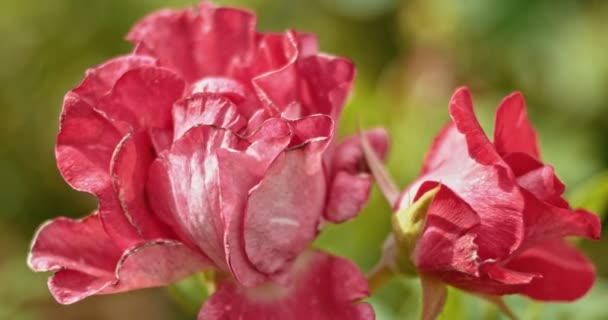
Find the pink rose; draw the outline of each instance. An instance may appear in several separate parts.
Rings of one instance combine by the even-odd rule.
[[[348,60],[319,53],[315,36],[291,31],[281,34],[255,32],[255,16],[248,12],[204,3],[194,10],[161,11],[144,18],[127,36],[136,46],[133,53],[110,61],[88,71],[81,85],[66,94],[56,149],[57,162],[62,176],[75,189],[94,194],[100,202],[97,211],[80,221],[60,217],[42,226],[34,239],[28,263],[34,271],[55,271],[48,286],[59,303],[73,303],[93,294],[105,294],[168,284],[198,271],[213,270],[223,275],[216,292],[204,305],[199,316],[207,320],[246,317],[304,319],[374,319],[370,305],[357,302],[368,295],[366,280],[353,263],[309,248],[323,221],[340,222],[355,217],[367,200],[371,184],[358,139],[351,138],[338,145],[333,142],[336,125],[356,71]],[[366,133],[378,153],[385,154],[388,145],[385,131],[378,129]]]

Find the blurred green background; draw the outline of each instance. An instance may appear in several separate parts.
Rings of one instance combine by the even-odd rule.
[[[608,1],[507,0],[288,0],[225,0],[216,3],[244,6],[257,11],[260,29],[279,31],[290,28],[317,33],[323,51],[353,58],[358,68],[356,87],[341,124],[342,134],[354,132],[360,116],[365,127],[384,125],[390,129],[393,141],[389,167],[401,187],[405,186],[417,173],[423,156],[434,134],[447,120],[447,104],[454,87],[467,84],[473,91],[477,112],[489,134],[495,108],[502,97],[515,90],[523,91],[528,102],[530,116],[540,135],[544,159],[553,164],[577,204],[584,204],[602,212],[606,211],[607,179],[602,173],[608,165],[608,71]],[[92,319],[193,319],[194,315],[175,306],[165,289],[152,289],[112,296],[94,297],[72,306],[60,306],[53,301],[46,288],[46,275],[35,275],[26,268],[25,261],[29,241],[39,223],[56,215],[83,216],[95,207],[92,197],[71,190],[62,180],[55,166],[53,150],[62,96],[82,79],[85,69],[132,49],[123,39],[132,24],[147,13],[162,7],[182,7],[195,4],[196,0],[2,0],[0,4],[0,144],[0,319]],[[356,221],[326,229],[316,244],[332,252],[352,258],[366,272],[378,260],[381,244],[389,229],[389,210],[375,191],[370,205]],[[511,297],[507,300],[524,319],[608,319],[608,310],[603,303],[608,297],[608,282],[602,278],[589,296],[574,304],[544,306],[529,303],[523,298]],[[415,280],[396,280],[381,290],[372,300],[376,307],[379,320],[416,319],[419,295]],[[444,319],[497,319],[501,317],[494,308],[467,295],[452,291]],[[608,276],[608,256],[600,249],[608,244],[583,242],[582,246],[596,261],[601,276]]]

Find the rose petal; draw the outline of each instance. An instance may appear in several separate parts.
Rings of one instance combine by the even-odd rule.
[[[423,233],[418,241],[412,258],[418,270],[427,274],[433,274],[446,271],[457,271],[477,276],[479,264],[478,247],[475,242],[476,234],[472,233],[473,228],[480,224],[480,218],[460,197],[447,187],[442,185],[434,196],[427,212]]]
[[[372,181],[362,150],[359,136],[353,136],[344,141],[333,150],[333,154],[330,160],[330,190],[325,214],[325,218],[335,223],[339,223],[354,218],[361,210],[365,205],[369,197]],[[385,158],[388,148],[388,133],[383,129],[373,129],[364,133],[365,137],[369,142],[374,151],[381,159]]]
[[[333,130],[331,118],[324,116],[314,116],[293,123],[294,136],[302,140],[299,147],[288,151],[274,161],[259,184],[252,190],[248,200],[245,216],[244,232],[245,248],[250,261],[257,269],[266,274],[272,274],[279,271],[309,245],[317,233],[317,228],[323,213],[327,189],[326,180],[321,156],[330,141]],[[316,131],[317,137],[310,134]]]
[[[182,79],[169,70],[155,67],[141,67],[129,71],[122,75],[116,82],[110,94],[104,97],[97,107],[101,111],[111,119],[116,121],[114,123],[125,135],[129,129],[135,130],[156,128],[170,130],[172,124],[171,115],[172,106],[182,95],[185,85]]]
[[[595,240],[599,239],[601,230],[601,222],[598,216],[585,210],[574,210],[552,206],[539,200],[527,191],[522,190],[525,200],[525,209],[524,213],[525,231],[526,236],[521,249],[529,248],[537,243],[546,241],[552,239],[557,239],[568,236],[577,236]]]
[[[86,273],[98,276],[112,276],[112,271],[120,257],[120,252],[106,233],[97,214],[93,214],[81,220],[73,220],[68,218],[60,217],[41,225],[34,238],[28,259],[28,264],[32,270],[40,272],[45,271],[55,271],[65,268],[79,270]]]
[[[219,167],[216,154],[218,149],[236,144],[236,137],[226,130],[210,126],[198,126],[191,129],[173,144],[169,152],[159,157],[149,175],[154,176],[148,186],[148,190],[154,195],[160,197],[152,202],[158,215],[163,216],[166,222],[177,230],[180,230],[192,241],[221,269],[225,264],[223,244],[224,223],[221,214],[221,201],[219,186]],[[156,192],[156,188],[168,193]]]
[[[578,250],[572,246],[567,244],[562,240],[555,240],[536,246],[525,251],[520,255],[516,257],[508,263],[507,267],[514,270],[527,273],[537,273],[543,276],[535,279],[522,290],[522,293],[534,299],[546,301],[573,301],[582,297],[591,289],[596,278],[595,269],[592,262],[583,254]]]
[[[345,171],[338,171],[333,178],[329,192],[328,201],[325,211],[324,218],[333,223],[341,223],[354,218],[361,212],[369,198],[373,180],[372,176],[366,173],[362,173],[352,174]]]
[[[510,153],[519,152],[527,154],[535,159],[540,159],[540,153],[538,145],[538,138],[534,129],[530,123],[527,115],[525,101],[521,93],[516,92],[503,99],[496,113],[494,136],[494,144],[498,153],[504,156]]]
[[[291,283],[287,286],[281,286],[277,284],[267,283],[255,288],[244,288],[232,281],[228,280],[221,283],[216,291],[203,306],[197,319],[211,320],[254,319],[332,320],[337,319],[362,320],[371,320],[375,318],[373,310],[369,304],[358,301],[370,295],[363,275],[354,264],[344,259],[328,255],[318,251],[310,251],[301,255],[290,270]]]
[[[511,153],[504,158],[511,168],[516,176],[518,185],[533,194],[535,197],[552,205],[563,208],[569,208],[569,204],[562,196],[565,190],[565,186],[555,174],[553,167],[542,163],[528,155],[523,153]]]
[[[185,79],[191,82],[206,76],[225,76],[230,75],[231,71],[241,65],[248,63],[254,44],[256,18],[251,12],[230,8],[218,8],[207,2],[203,2],[195,11],[187,10],[178,11],[164,10],[147,16],[134,26],[127,37],[129,41],[138,44],[136,52],[158,58],[161,65],[177,70]]]
[[[28,261],[29,266],[35,271],[57,271],[49,280],[49,287],[56,300],[63,304],[70,304],[81,300],[91,295],[119,292],[148,287],[164,285],[182,278],[209,265],[208,261],[182,244],[168,240],[157,240],[139,244],[124,252],[119,249],[105,233],[98,215],[94,214],[82,220],[73,220],[66,218],[58,218],[42,226],[34,238]]]
[[[237,133],[245,124],[243,119],[239,115],[237,108],[231,100],[220,94],[203,93],[194,95],[178,102],[173,107],[174,135],[174,140],[176,140],[193,127],[199,125],[215,125],[221,128],[231,129]]]
[[[493,147],[480,125],[473,111],[473,104],[470,92],[465,88],[458,88],[452,97],[449,106],[449,111],[457,130],[464,136],[469,154],[474,160],[483,165],[501,164],[501,158]]]
[[[284,39],[291,49],[287,55],[289,59],[283,67],[256,77],[251,81],[261,102],[271,111],[282,114],[289,119],[295,119],[319,113],[328,115],[335,119],[339,116],[346,98],[350,90],[355,73],[353,64],[346,59],[322,55],[306,56],[316,50],[315,41],[310,41],[310,37],[302,37],[294,32],[287,32]]]
[[[167,240],[156,240],[141,244],[123,253],[110,277],[99,277],[75,270],[67,269],[59,271],[49,279],[49,289],[59,303],[66,304],[75,303],[89,296],[97,294],[111,294],[145,288],[164,286],[184,278],[195,272],[202,271],[209,267],[210,262],[196,252],[178,242]]]
[[[119,133],[104,116],[96,111],[76,94],[68,93],[65,98],[61,119],[60,130],[55,151],[58,167],[63,177],[74,189],[95,194],[103,191],[111,185],[109,173],[110,161],[115,148],[122,138]]]
[[[224,205],[222,209],[226,227],[224,237],[224,241],[226,252],[226,259],[230,269],[237,281],[246,286],[253,286],[264,280],[265,276],[251,264],[245,250],[243,235],[244,219],[248,196],[252,188],[260,182],[271,163],[284,151],[291,139],[291,130],[286,121],[275,118],[265,121],[260,128],[245,140],[250,144],[244,152],[234,150],[224,149],[218,152],[221,192]]]
[[[57,145],[55,151],[58,167],[65,180],[75,189],[96,195],[99,200],[99,212],[105,228],[111,237],[123,248],[130,246],[132,242],[140,240],[140,236],[128,221],[122,210],[113,188],[110,173],[110,165],[115,149],[121,140],[121,136],[107,118],[95,110],[77,95],[69,92],[65,99],[61,120],[61,128],[57,140]]]
[[[117,213],[125,216],[130,224],[143,238],[148,239],[167,237],[172,238],[173,233],[160,224],[149,208],[145,193],[145,186],[147,179],[148,170],[155,156],[155,152],[150,145],[149,139],[145,132],[140,133],[130,133],[126,135],[116,148],[110,169],[112,181],[122,212]],[[108,215],[103,215],[104,221],[109,219]]]
[[[88,70],[84,79],[77,88],[72,91],[92,105],[96,105],[96,101],[109,92],[113,87],[116,81],[125,73],[130,70],[145,66],[156,66],[156,60],[150,57],[135,55],[127,55],[112,59],[94,68]]]

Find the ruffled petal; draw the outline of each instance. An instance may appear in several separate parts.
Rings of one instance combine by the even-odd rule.
[[[540,154],[537,135],[528,118],[525,101],[521,93],[516,92],[503,99],[498,109],[496,114],[494,136],[494,144],[498,153],[504,156],[510,153],[519,152],[524,153],[536,159],[540,159]]]
[[[243,229],[246,253],[253,265],[264,274],[272,274],[281,270],[309,245],[315,237],[324,210],[327,193],[327,187],[323,164],[322,156],[333,134],[333,121],[328,116],[315,116],[292,123],[293,135],[297,139],[297,144],[274,161],[259,184],[251,190],[247,205]]]
[[[234,281],[226,280],[219,285],[218,289],[203,306],[197,319],[212,320],[260,319],[327,320],[341,319],[358,320],[371,320],[375,318],[373,310],[369,304],[358,301],[369,295],[366,281],[363,275],[354,264],[344,259],[328,255],[318,251],[309,251],[300,256],[289,271],[290,282],[287,286],[271,283],[266,283],[254,288],[243,288]]]
[[[174,136],[173,140],[176,140],[193,127],[199,125],[214,125],[223,128],[227,128],[237,132],[246,125],[245,121],[240,115],[234,103],[224,95],[212,93],[199,93],[176,103],[173,108]]]
[[[125,251],[120,250],[105,233],[98,215],[94,214],[82,220],[73,220],[66,218],[58,218],[42,226],[34,238],[28,261],[29,266],[35,271],[57,271],[49,280],[49,289],[58,302],[65,304],[74,303],[92,295],[118,292],[163,285],[180,279],[209,266],[209,262],[195,252],[178,242],[167,240],[157,240],[140,243]]]
[[[165,10],[154,13],[146,17],[133,27],[126,38],[130,41],[137,44],[136,53],[148,55],[158,58],[161,65],[176,70],[189,82],[208,76],[228,76],[235,68],[249,64],[255,41],[255,30],[256,20],[255,15],[247,11],[230,8],[217,8],[207,1],[195,9],[178,11]]]
[[[115,125],[125,134],[131,129],[136,131],[153,129],[165,129],[170,130],[172,125],[171,110],[174,103],[182,96],[185,84],[181,78],[174,73],[166,69],[155,67],[142,67],[128,71],[122,75],[116,82],[111,92],[101,100],[97,108],[109,118],[113,120]]]
[[[361,210],[365,205],[369,197],[372,181],[371,175],[366,165],[361,145],[359,136],[353,136],[344,141],[333,150],[330,161],[330,190],[325,214],[325,218],[334,223],[339,223],[354,218]],[[383,160],[387,153],[389,144],[388,133],[383,129],[374,129],[364,133],[374,152]]]
[[[127,55],[112,59],[94,68],[88,70],[84,79],[72,92],[75,93],[90,104],[95,105],[98,100],[112,89],[116,81],[125,73],[130,70],[145,66],[156,66],[156,60],[150,57],[137,55]]]
[[[34,238],[28,259],[28,264],[32,270],[40,272],[45,271],[57,271],[64,268],[76,270],[80,270],[85,273],[100,276],[112,276],[112,271],[120,257],[121,253],[106,233],[97,214],[93,214],[81,220],[74,220],[62,217],[57,218],[42,225],[37,232]]]
[[[113,156],[110,170],[114,189],[122,212],[119,211],[115,212],[121,216],[117,218],[113,218],[108,214],[103,214],[104,223],[110,219],[114,220],[119,219],[124,215],[130,224],[144,239],[163,238],[174,238],[173,233],[160,224],[159,220],[152,214],[147,201],[145,193],[145,187],[147,179],[148,170],[155,156],[155,152],[150,146],[150,142],[148,136],[145,132],[136,133],[130,132],[121,141],[117,147]]]
[[[61,120],[61,127],[57,140],[55,151],[58,167],[63,177],[74,189],[94,194],[99,200],[99,214],[108,233],[123,249],[130,246],[132,242],[140,240],[140,236],[132,226],[123,212],[114,190],[110,173],[111,162],[116,148],[122,139],[121,135],[108,119],[88,104],[80,96],[69,92],[65,99]]]
[[[65,98],[55,152],[59,170],[66,181],[76,190],[97,194],[109,188],[111,184],[109,173],[110,163],[114,150],[122,138],[120,134],[105,117],[94,109],[77,95],[69,92]]]
[[[593,263],[580,251],[562,240],[555,240],[536,246],[525,251],[507,264],[507,268],[526,273],[536,273],[542,276],[536,278],[528,285],[524,287],[521,293],[538,300],[549,301],[573,301],[582,297],[590,290],[595,281],[596,275]]]
[[[279,113],[290,119],[295,119],[319,113],[328,115],[335,119],[340,115],[344,103],[350,91],[355,74],[354,65],[346,59],[324,55],[309,55],[316,50],[316,41],[306,36],[302,36],[296,32],[290,31],[285,34],[284,40],[290,50],[285,50],[289,58],[285,65],[278,69],[263,74],[253,78],[252,82],[260,101],[272,112]]]

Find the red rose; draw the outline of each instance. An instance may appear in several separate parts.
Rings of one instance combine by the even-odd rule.
[[[230,319],[252,314],[274,318],[307,319],[373,319],[370,305],[354,303],[368,295],[365,279],[351,262],[316,251],[306,251],[317,234],[322,221],[342,222],[355,216],[368,199],[371,178],[362,164],[362,153],[357,139],[350,139],[337,146],[333,142],[336,125],[356,71],[348,60],[319,53],[315,36],[291,31],[281,34],[255,32],[255,16],[248,12],[204,3],[194,10],[162,11],[144,18],[129,34],[128,39],[137,45],[132,55],[120,57],[88,71],[81,85],[66,94],[55,155],[62,175],[73,188],[94,194],[100,202],[96,212],[83,220],[58,218],[42,226],[34,239],[28,264],[36,271],[56,271],[48,286],[59,303],[72,303],[91,295],[164,285],[198,271],[213,269],[224,276],[216,293],[201,310],[201,318],[210,319]],[[381,129],[367,133],[379,153],[386,153],[387,136]]]
[[[598,216],[584,210],[573,210],[562,196],[565,188],[554,172],[553,167],[542,162],[535,132],[528,120],[524,100],[520,93],[514,93],[503,100],[497,111],[493,143],[487,138],[475,116],[469,91],[465,87],[456,91],[450,102],[449,109],[452,120],[438,135],[425,159],[421,174],[402,194],[396,206],[397,211],[407,207],[418,200],[430,190],[435,193],[428,205],[424,226],[410,258],[420,274],[468,291],[486,295],[522,294],[538,300],[553,301],[570,301],[582,297],[593,285],[595,278],[594,266],[583,254],[565,241],[564,237],[573,236],[598,239],[600,235],[600,222]]]

